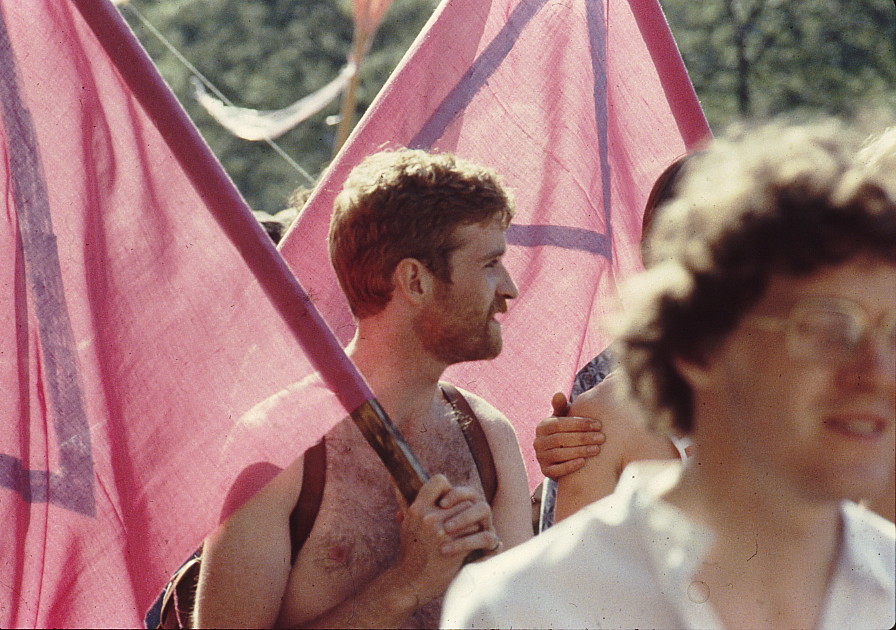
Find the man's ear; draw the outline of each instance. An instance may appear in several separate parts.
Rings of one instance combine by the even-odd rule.
[[[431,273],[422,262],[414,258],[403,258],[397,265],[393,274],[393,283],[394,291],[399,292],[411,303],[419,304],[432,292],[434,279]]]

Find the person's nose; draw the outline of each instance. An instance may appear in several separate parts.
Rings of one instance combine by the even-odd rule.
[[[503,276],[498,286],[498,291],[499,295],[506,299],[514,299],[518,297],[519,293],[518,289],[512,278],[506,268],[505,269],[502,264]]]
[[[874,389],[885,392],[891,397],[896,397],[896,352],[891,339],[879,334],[869,334],[863,341],[852,358],[843,365],[844,377],[864,389]]]

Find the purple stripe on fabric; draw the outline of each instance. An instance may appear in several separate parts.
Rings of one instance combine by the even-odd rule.
[[[473,63],[408,144],[412,148],[429,149],[439,140],[456,116],[465,109],[507,56],[532,18],[547,4],[547,0],[524,0],[517,5],[500,31]],[[581,250],[611,258],[610,240],[607,235],[583,229],[544,225],[511,225],[507,232],[508,244],[529,247],[548,245],[561,248]],[[603,122],[599,126],[598,133],[603,132],[601,158],[604,183],[604,213],[609,227],[609,162],[606,138],[606,88],[605,63],[602,63]],[[598,10],[602,13],[602,5]]]
[[[30,112],[20,95],[15,58],[5,21],[0,13],[0,105],[8,142],[9,166],[13,200],[17,212],[28,286],[33,301],[37,320],[45,387],[53,414],[53,425],[59,449],[59,473],[26,469],[18,458],[0,454],[0,484],[17,492],[28,502],[50,502],[61,507],[90,516],[95,516],[94,476],[90,434],[86,415],[74,337],[66,304],[56,237],[53,231],[48,197],[34,125]]]
[[[547,0],[522,0],[512,12],[507,21],[496,36],[475,60],[456,85],[440,104],[427,121],[407,145],[411,148],[428,149],[432,147],[459,113],[465,109],[510,52],[528,23],[547,2]]]
[[[609,242],[607,236],[596,231],[579,228],[549,225],[523,225],[511,224],[506,232],[506,239],[508,244],[527,247],[548,246],[584,251],[609,258]]]
[[[613,259],[612,246],[611,195],[611,165],[609,157],[608,132],[607,50],[606,21],[604,11],[604,0],[586,0],[585,4],[590,40],[590,54],[594,80],[594,98],[596,129],[598,141],[598,150],[601,181],[602,207],[606,229],[607,248],[604,254],[611,263]]]
[[[201,194],[209,210],[251,268],[259,284],[283,316],[314,366],[347,410],[351,411],[374,397],[365,380],[345,354],[335,337],[261,227],[248,210],[247,205],[163,80],[153,64],[113,4],[107,0],[72,0],[135,97],[156,126],[192,183]]]

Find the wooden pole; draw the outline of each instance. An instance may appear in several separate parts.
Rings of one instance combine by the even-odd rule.
[[[355,64],[355,73],[350,79],[349,83],[343,95],[340,113],[340,119],[333,151],[333,157],[337,154],[347,139],[353,127],[357,97],[356,93],[361,74],[361,66],[367,50],[367,42],[370,35],[356,30],[350,58]]]

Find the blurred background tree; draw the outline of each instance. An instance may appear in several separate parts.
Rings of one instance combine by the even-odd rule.
[[[785,112],[824,113],[849,116],[860,108],[891,107],[896,103],[896,6],[891,0],[740,0],[662,0],[662,4],[709,122],[717,133],[737,119],[766,117]]]
[[[237,106],[261,109],[279,109],[316,90],[335,78],[350,53],[353,29],[351,0],[133,0],[121,11],[194,122],[253,209],[274,213],[284,207],[293,189],[313,184],[263,142],[240,140],[221,127],[193,98],[189,69],[134,15],[131,6]],[[382,24],[361,70],[361,79],[357,94],[357,118],[365,110],[431,14],[438,0],[395,0]],[[275,140],[312,178],[316,178],[331,159],[337,126],[326,121],[340,112],[338,98],[321,112]]]
[[[896,3],[886,0],[660,0],[712,128],[718,133],[734,121],[796,111],[849,115],[861,109],[896,106]],[[136,10],[237,106],[276,110],[318,89],[335,77],[346,61],[352,42],[351,0],[129,0]],[[122,11],[210,145],[253,209],[274,213],[284,207],[292,190],[312,183],[264,143],[241,140],[220,127],[192,97],[188,69],[144,25],[127,6]],[[394,0],[380,27],[361,71],[356,118],[367,108],[435,8],[438,0]],[[314,179],[330,161],[337,128],[326,121],[339,112],[338,100],[276,141]]]

